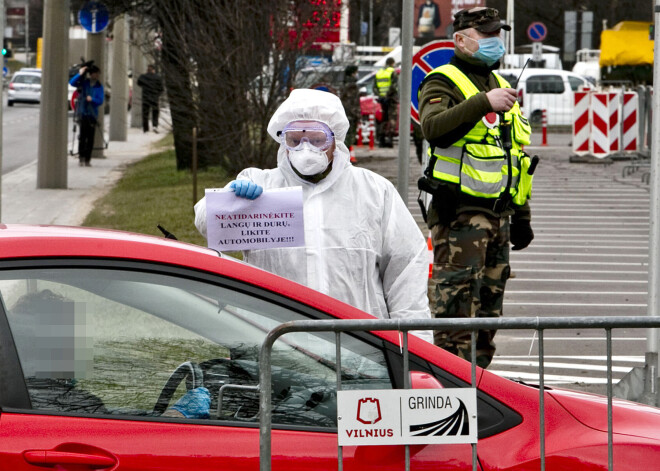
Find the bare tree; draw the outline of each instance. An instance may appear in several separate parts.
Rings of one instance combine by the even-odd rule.
[[[239,2],[232,0],[115,0],[107,2],[113,14],[125,12],[137,17],[140,27],[159,33],[163,44],[159,52],[154,50],[152,41],[143,45],[145,51],[155,55],[163,73],[172,119],[178,169],[191,169],[192,129],[197,127],[199,166],[221,165],[232,174],[248,166],[266,167],[275,165],[276,143],[267,135],[266,128],[270,117],[291,88],[300,57],[312,50],[316,39],[338,19],[339,1],[315,0],[279,0],[264,2]]]

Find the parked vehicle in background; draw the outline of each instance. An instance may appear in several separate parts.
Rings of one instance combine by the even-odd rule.
[[[350,64],[338,65],[325,65],[304,67],[297,72],[294,79],[294,88],[312,88],[330,92],[338,95],[343,85],[345,67]],[[371,73],[375,73],[376,67],[369,65],[358,65],[358,84],[360,79]]]
[[[11,107],[17,102],[26,103],[40,103],[41,99],[41,80],[42,74],[41,69],[31,68],[23,68],[14,73],[8,85],[7,100],[7,105]]]
[[[585,78],[595,85],[600,81],[601,71],[599,60],[600,60],[600,50],[588,49],[582,49],[577,51],[576,55],[577,61],[573,67],[572,72]]]
[[[590,82],[582,76],[565,70],[532,68],[526,67],[521,73],[521,69],[502,69],[498,71],[518,92],[518,101],[525,116],[534,124],[539,125],[542,121],[543,110],[546,110],[547,125],[571,125],[574,103],[573,93],[581,88],[590,86]]]

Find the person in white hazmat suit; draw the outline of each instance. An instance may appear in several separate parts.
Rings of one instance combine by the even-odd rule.
[[[383,177],[367,169],[351,166],[348,148],[344,143],[349,123],[340,99],[331,93],[309,89],[295,89],[274,114],[267,129],[271,137],[280,143],[276,168],[264,170],[255,168],[244,169],[229,185],[239,197],[256,198],[266,189],[302,186],[305,246],[244,251],[244,261],[312,288],[356,307],[379,318],[409,319],[414,318],[431,319],[427,296],[428,250],[424,237],[393,185]],[[206,238],[206,204],[204,198],[195,205],[195,225]],[[432,343],[432,331],[413,331],[418,336]]]

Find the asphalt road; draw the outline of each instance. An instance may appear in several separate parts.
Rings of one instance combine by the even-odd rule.
[[[3,130],[2,129],[3,142],[2,167],[2,174],[5,174],[37,159],[38,155],[38,142],[40,109],[39,104],[16,103],[11,107],[6,106],[6,93],[2,103],[3,116],[2,114]],[[67,138],[69,143],[68,150],[73,137],[71,133],[72,126],[71,111],[68,115],[69,127]]]
[[[646,315],[649,217],[649,190],[641,179],[641,171],[622,178],[622,168],[631,162],[617,161],[610,165],[569,162],[571,135],[558,133],[548,135],[548,146],[542,146],[541,135],[535,134],[528,152],[541,158],[534,180],[532,205],[535,240],[526,250],[511,253],[511,264],[514,277],[508,283],[505,296],[504,315],[508,317],[528,317]],[[605,332],[600,330],[558,331],[544,331],[545,385],[604,392],[606,385],[606,353]],[[489,370],[506,377],[538,383],[538,341],[534,331],[498,331],[496,356]],[[613,331],[613,376],[615,384],[635,366],[643,366],[647,332],[643,330],[622,329]],[[397,150],[361,148],[357,153],[359,165],[375,170],[396,183],[398,173]],[[415,183],[422,170],[416,159],[411,145],[410,187],[408,195],[408,206],[424,235],[428,234],[417,201],[418,192]]]

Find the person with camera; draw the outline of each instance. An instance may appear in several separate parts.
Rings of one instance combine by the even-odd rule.
[[[95,130],[97,126],[98,114],[98,108],[104,103],[104,89],[100,79],[100,68],[91,61],[82,65],[77,74],[73,76],[69,82],[72,86],[76,87],[78,92],[78,96],[74,113],[74,117],[79,124],[80,128],[79,137],[79,148],[78,150],[80,166],[91,166],[91,156],[94,146]]]

